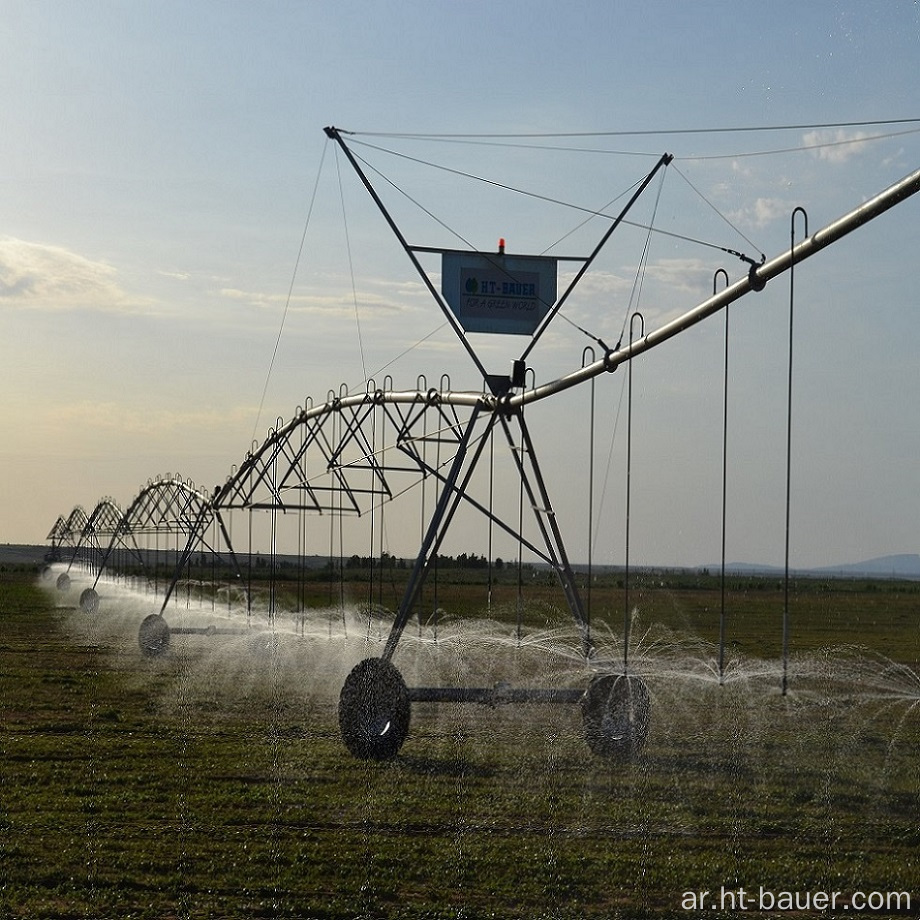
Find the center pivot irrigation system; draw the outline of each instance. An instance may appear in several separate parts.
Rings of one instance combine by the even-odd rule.
[[[60,519],[49,537],[57,547],[73,546],[71,564],[90,543],[95,583],[81,594],[81,607],[93,612],[100,601],[95,589],[105,568],[122,552],[139,565],[150,564],[136,538],[146,532],[174,540],[174,571],[159,612],[144,618],[138,638],[144,655],[155,656],[168,649],[172,632],[220,633],[215,627],[171,629],[166,620],[168,606],[193,556],[205,548],[228,564],[240,584],[246,580],[233,549],[226,517],[235,510],[269,512],[273,552],[283,515],[369,516],[372,550],[376,527],[382,535],[385,504],[423,480],[435,484],[436,498],[424,516],[422,540],[380,656],[363,659],[348,675],[340,692],[338,715],[342,739],[350,752],[361,759],[386,759],[395,756],[409,734],[411,704],[436,702],[580,704],[588,748],[602,757],[629,758],[644,745],[650,724],[650,694],[644,679],[628,670],[626,653],[616,668],[595,655],[590,625],[524,411],[527,406],[608,373],[728,306],[920,190],[920,169],[812,235],[808,235],[772,259],[746,260],[750,270],[686,313],[656,329],[620,343],[556,380],[537,383],[526,359],[636,201],[671,157],[664,154],[637,188],[587,256],[567,258],[508,254],[502,240],[497,252],[439,249],[409,244],[337,128],[324,130],[343,152],[484,380],[481,392],[453,391],[446,375],[435,388],[420,378],[416,390],[394,390],[388,377],[381,388],[371,379],[363,393],[331,392],[320,406],[309,402],[286,424],[281,420],[211,494],[171,477],[150,482],[120,518],[109,500],[90,517]],[[555,572],[580,637],[580,653],[591,676],[586,687],[409,687],[393,661],[456,513],[460,507],[473,508]],[[490,459],[495,439],[506,446],[521,489],[520,515],[501,514],[474,489],[474,473]],[[489,373],[466,333],[519,334],[530,338],[508,374]],[[440,254],[442,282],[439,291],[418,259],[420,253]],[[570,283],[558,294],[556,268],[559,260],[579,263]],[[522,524],[526,507],[534,520],[526,535]],[[629,612],[624,623],[624,648],[628,648]],[[275,600],[268,600],[270,626]],[[99,537],[110,537],[103,551]]]

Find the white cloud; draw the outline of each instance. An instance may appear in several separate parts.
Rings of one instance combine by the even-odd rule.
[[[142,304],[139,299],[130,297],[119,285],[116,270],[112,266],[88,259],[65,248],[4,237],[0,242],[0,305],[39,310],[83,310],[118,311],[137,310]]]
[[[85,435],[93,431],[106,433],[115,432],[119,438],[131,436],[162,436],[179,432],[192,432],[199,434],[206,430],[220,430],[233,425],[250,423],[256,414],[255,408],[250,406],[233,407],[227,410],[214,408],[178,410],[162,409],[141,409],[121,403],[80,401],[76,403],[50,406],[47,411],[47,420],[54,430],[81,430]]]
[[[810,131],[803,136],[803,142],[806,147],[811,149],[812,155],[818,159],[833,163],[842,163],[864,151],[866,140],[872,136],[864,131],[853,131],[849,132],[841,128],[834,131]]]
[[[296,313],[305,313],[332,318],[347,318],[353,320],[357,301],[357,309],[362,322],[384,313],[388,318],[414,310],[420,301],[419,294],[428,295],[420,284],[411,284],[376,281],[368,283],[368,289],[358,291],[356,295],[345,285],[323,292],[312,294],[294,294],[290,296],[289,310]],[[243,290],[238,288],[225,287],[219,290],[220,296],[257,308],[278,311],[283,309],[288,300],[287,293]]]
[[[630,294],[633,284],[633,279],[612,272],[595,269],[586,273],[580,281],[576,289],[577,297],[585,299],[597,297],[619,297]],[[571,282],[575,275],[574,272],[565,271],[559,273],[558,286],[558,291],[560,295]]]
[[[751,204],[730,213],[728,218],[736,225],[761,229],[778,218],[787,218],[795,207],[783,199],[772,197],[759,197]]]
[[[668,291],[687,291],[695,293],[705,289],[707,284],[711,286],[713,271],[712,265],[697,258],[669,258],[655,261],[649,264],[646,270],[647,277],[664,285]]]
[[[747,163],[743,163],[738,160],[732,160],[731,167],[732,171],[737,178],[750,179],[754,176],[754,169]]]

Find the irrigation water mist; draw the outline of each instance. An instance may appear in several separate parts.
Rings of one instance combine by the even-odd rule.
[[[874,653],[851,646],[791,656],[788,664],[789,692],[781,695],[782,662],[732,653],[720,673],[717,647],[693,634],[643,622],[640,611],[634,611],[627,672],[643,677],[652,697],[650,744],[684,738],[691,743],[722,745],[725,753],[753,750],[791,729],[786,746],[813,743],[815,734],[838,733],[847,746],[872,727],[883,725],[893,746],[920,721],[920,677],[914,669]],[[355,604],[341,608],[312,608],[302,613],[275,609],[269,592],[247,594],[241,588],[182,582],[162,612],[172,630],[213,628],[217,634],[173,635],[169,654],[190,660],[183,672],[187,690],[208,698],[214,706],[255,693],[270,693],[281,705],[302,707],[306,721],[313,710],[334,707],[346,675],[364,658],[381,656],[393,614],[381,607]],[[573,624],[544,629],[524,628],[491,619],[457,619],[440,609],[422,622],[417,618],[407,625],[393,660],[409,686],[583,688],[595,673],[623,673],[622,634],[603,621],[593,624],[591,638],[597,652],[588,663],[582,658],[580,638]],[[62,593],[55,588],[58,569],[54,568],[42,581],[71,612],[65,624],[71,634],[133,660],[138,654],[138,628],[144,617],[161,611],[162,599],[144,581],[98,580],[99,610],[87,614],[74,601],[93,580],[88,573],[71,567],[69,589]],[[502,706],[503,721],[518,717],[545,726],[547,731],[578,731],[577,719],[559,711],[578,707]],[[458,704],[416,704],[416,708],[448,709]],[[564,623],[564,613],[549,617]]]
[[[285,830],[343,825],[343,833],[364,833],[366,864],[373,866],[382,838],[406,834],[407,854],[423,853],[428,834],[472,872],[489,859],[512,879],[522,865],[553,878],[583,852],[595,858],[593,883],[611,892],[761,884],[792,888],[920,890],[920,866],[910,862],[920,795],[920,679],[914,669],[851,646],[791,656],[788,695],[781,695],[781,662],[744,656],[735,646],[720,676],[717,648],[688,630],[672,631],[634,612],[629,669],[645,679],[652,697],[651,736],[637,759],[628,765],[595,758],[584,743],[578,706],[414,704],[408,739],[395,759],[385,764],[353,761],[337,739],[336,704],[345,677],[358,660],[381,654],[391,624],[388,611],[356,604],[343,610],[271,611],[267,595],[256,596],[251,614],[236,589],[211,601],[206,585],[182,587],[164,612],[170,626],[242,626],[240,635],[175,635],[165,656],[144,660],[138,647],[138,625],[163,602],[143,585],[99,580],[99,611],[87,614],[77,601],[90,576],[72,569],[72,587],[62,595],[51,578],[42,582],[61,608],[61,626],[72,637],[106,650],[133,692],[148,687],[151,719],[161,717],[176,733],[175,755],[204,736],[216,738],[201,749],[230,752],[227,760],[196,760],[197,768],[251,782],[253,795],[278,797],[277,821]],[[591,628],[597,655],[586,665],[576,630],[565,623],[565,611],[543,610],[555,628],[520,630],[506,622],[452,618],[444,598],[446,613],[408,626],[394,658],[408,685],[487,686],[503,680],[517,686],[585,687],[594,670],[622,671],[620,631],[597,621]],[[328,777],[338,769],[354,784],[343,792]],[[328,859],[332,873],[340,852],[333,844],[316,858]],[[412,857],[408,868],[394,861],[392,873],[423,871]],[[206,783],[209,776],[186,770],[187,783]],[[184,800],[175,800],[176,814],[185,821]],[[341,796],[350,797],[345,819]],[[244,825],[242,835],[262,832]],[[244,756],[251,740],[256,755]]]
[[[530,834],[547,841],[544,852],[564,863],[573,838],[599,838],[606,846],[639,848],[637,877],[668,871],[652,857],[668,839],[678,848],[695,839],[717,838],[724,860],[697,867],[703,884],[734,883],[725,866],[735,866],[738,885],[750,882],[743,869],[758,840],[783,839],[788,860],[776,867],[777,884],[792,885],[798,844],[838,874],[819,881],[834,888],[861,881],[862,853],[886,848],[920,807],[920,679],[914,669],[853,646],[791,656],[789,692],[781,694],[782,662],[742,656],[736,647],[720,676],[717,648],[694,634],[647,622],[635,610],[628,670],[644,678],[652,698],[649,740],[634,762],[616,763],[592,755],[585,742],[579,706],[413,704],[409,736],[394,761],[354,766],[357,797],[369,828],[386,825],[402,798],[448,796],[439,813],[452,829],[459,861],[476,837],[519,835],[524,854]],[[236,771],[261,782],[302,782],[304,802],[321,801],[325,790],[311,785],[312,752],[321,744],[326,760],[339,745],[337,697],[350,670],[362,659],[382,654],[392,615],[360,604],[298,613],[270,609],[268,595],[254,597],[251,612],[241,591],[200,600],[183,587],[163,613],[171,626],[240,626],[241,635],[176,635],[161,658],[141,658],[137,628],[145,616],[159,611],[163,600],[142,586],[99,580],[99,611],[88,615],[77,601],[89,577],[74,570],[71,588],[62,596],[51,579],[43,582],[66,612],[61,621],[70,636],[109,651],[131,690],[149,688],[152,712],[186,724],[189,736],[219,730],[222,722],[271,740],[271,762],[214,764],[215,772]],[[577,632],[572,626],[519,630],[506,622],[452,618],[448,612],[408,625],[393,659],[409,686],[489,686],[505,681],[517,687],[586,687],[592,673],[622,670],[623,650],[618,630],[597,621],[591,628],[597,655],[586,664]],[[898,887],[919,889],[918,866],[897,869]],[[565,612],[542,611],[564,624]],[[367,831],[368,854],[374,853],[375,837]],[[679,879],[673,883],[685,888],[697,879]],[[493,788],[484,807],[481,789]]]

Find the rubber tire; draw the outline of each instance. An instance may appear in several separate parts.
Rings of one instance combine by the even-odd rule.
[[[138,636],[139,644],[142,655],[147,658],[155,658],[160,656],[168,650],[170,643],[170,629],[164,618],[158,614],[150,614],[141,623]]]
[[[98,610],[99,602],[99,597],[96,591],[91,587],[84,589],[81,593],[79,603],[80,607],[84,612],[92,614]]]
[[[347,749],[357,758],[367,760],[386,760],[395,757],[407,737],[410,723],[411,707],[408,690],[399,670],[388,661],[380,658],[368,658],[356,665],[347,677],[340,694],[338,714],[341,735]]]
[[[602,675],[592,679],[582,700],[582,711],[585,740],[592,753],[601,758],[625,762],[634,759],[646,742],[649,728],[651,703],[647,685],[641,678],[623,675]]]
[[[59,591],[63,593],[69,590],[71,582],[70,576],[66,573],[62,573],[57,577],[56,586]]]

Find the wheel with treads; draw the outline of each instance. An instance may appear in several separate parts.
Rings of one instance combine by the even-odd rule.
[[[627,675],[601,675],[593,678],[588,687],[582,700],[582,711],[585,739],[592,753],[603,758],[621,761],[626,761],[635,757],[646,742],[650,720],[650,697],[647,685],[641,678]]]
[[[357,758],[369,760],[385,760],[396,756],[407,736],[410,722],[411,706],[407,687],[398,669],[388,661],[380,658],[368,658],[356,665],[348,676],[341,690],[338,711],[339,725],[343,741],[350,752]]]
[[[85,589],[81,592],[79,604],[82,610],[87,613],[95,613],[98,608],[99,600],[97,592],[91,587]]]
[[[138,636],[140,649],[144,657],[151,658],[158,657],[166,652],[170,643],[170,627],[160,614],[150,614],[141,623]]]

